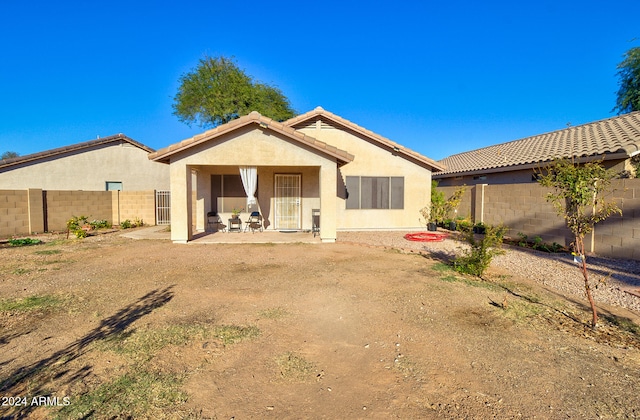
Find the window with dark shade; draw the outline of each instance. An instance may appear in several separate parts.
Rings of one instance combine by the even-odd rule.
[[[346,176],[347,197],[346,208],[349,209],[404,209],[404,177],[370,177]]]
[[[360,177],[346,176],[346,183],[347,193],[346,208],[349,209],[360,209]]]
[[[404,209],[404,177],[390,177],[390,209]]]

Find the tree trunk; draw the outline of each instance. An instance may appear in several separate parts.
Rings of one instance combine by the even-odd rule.
[[[592,310],[592,328],[595,329],[597,328],[597,324],[598,318],[597,309],[592,294],[589,282],[587,266],[586,261],[586,256],[584,250],[584,238],[576,236],[576,253],[580,256],[581,260],[581,264],[580,268],[583,274],[585,291]]]

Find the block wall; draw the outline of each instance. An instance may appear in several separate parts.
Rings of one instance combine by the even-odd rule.
[[[612,196],[616,201],[618,206],[622,211],[622,216],[615,215],[604,221],[596,225],[595,234],[596,252],[602,255],[623,258],[627,258],[640,260],[640,179],[632,179],[616,180],[612,185],[615,189]]]
[[[47,199],[48,231],[65,231],[67,221],[75,216],[87,216],[89,220],[106,220],[113,224],[112,199],[113,191],[47,191],[46,195]]]
[[[57,191],[53,190],[45,191],[37,188],[27,190],[0,190],[0,238],[44,232],[46,226],[49,232],[61,232],[66,231],[66,222],[74,216],[87,216],[89,220],[105,220],[115,225],[126,219],[133,221],[137,218],[142,220],[147,226],[156,224],[155,211],[155,191]]]
[[[141,219],[145,225],[156,225],[155,202],[155,190],[148,191],[119,191],[114,193],[114,214],[113,216],[114,224],[119,224],[123,221],[128,219],[132,222],[137,219]]]
[[[457,209],[455,213],[450,216],[453,219],[460,217],[472,220],[474,219],[473,208],[472,202],[473,202],[475,192],[473,187],[465,186],[465,191],[462,197],[460,204]],[[445,199],[450,198],[454,194],[457,189],[462,188],[457,186],[456,187],[450,186],[448,187],[437,187],[438,190],[444,192]]]
[[[550,190],[535,183],[520,183],[516,184],[480,184],[469,187],[458,209],[458,215],[465,217],[469,215],[473,222],[483,221],[488,224],[503,224],[510,228],[508,235],[516,239],[520,233],[532,238],[539,236],[546,243],[556,242],[568,247],[573,240],[571,232],[566,228],[564,220],[546,200],[546,195]],[[596,225],[594,233],[585,239],[587,249],[599,255],[615,258],[626,258],[640,260],[640,179],[626,179],[613,181],[611,196],[622,210],[622,215],[615,215]],[[457,187],[438,187],[447,197],[451,196]]]
[[[21,234],[25,232],[29,232],[29,213],[28,209],[29,201],[29,197],[28,190],[0,190],[0,237],[8,237]]]

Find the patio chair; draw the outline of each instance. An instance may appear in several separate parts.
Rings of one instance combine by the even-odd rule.
[[[312,227],[313,237],[315,237],[317,233],[319,236],[320,228],[320,209],[312,209]]]
[[[212,211],[207,213],[207,230],[218,231],[224,232],[226,229],[226,225],[223,224],[221,219],[219,215],[214,211]]]
[[[250,214],[246,222],[245,229],[245,233],[249,228],[254,234],[256,230],[263,231],[263,219],[261,215],[258,211],[254,211],[250,213]]]

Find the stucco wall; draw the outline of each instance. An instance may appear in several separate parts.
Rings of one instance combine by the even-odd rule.
[[[414,163],[378,145],[352,131],[336,128],[322,124],[311,128],[306,128],[298,130],[310,136],[344,150],[354,155],[356,159],[340,168],[338,183],[340,188],[345,189],[347,176],[404,177],[404,209],[346,209],[345,197],[339,195],[336,203],[337,209],[337,227],[342,230],[391,229],[421,229],[419,210],[428,204],[430,200],[431,170]]]
[[[106,191],[106,182],[122,182],[123,190],[128,191],[139,191],[155,189],[162,190],[169,190],[169,169],[167,165],[150,161],[146,151],[127,142],[119,144],[114,143],[88,149],[81,153],[74,153],[24,164],[15,167],[0,169],[0,189],[19,189],[38,188],[46,190],[73,190]]]

